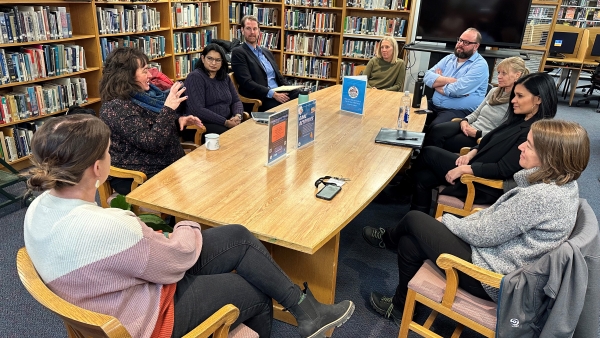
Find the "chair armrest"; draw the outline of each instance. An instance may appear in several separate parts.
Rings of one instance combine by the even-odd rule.
[[[254,104],[253,105],[252,111],[258,111],[258,109],[261,105],[262,107],[262,101],[258,99],[254,99],[248,98],[238,94],[239,97],[241,102],[250,104]]]
[[[145,173],[138,171],[124,169],[111,166],[110,169],[109,175],[114,177],[123,178],[129,178],[133,179],[131,190],[133,191],[139,185],[143,183],[148,179]]]
[[[242,121],[245,121],[251,118],[251,115],[247,112],[243,112],[242,119],[243,117]]]
[[[451,122],[458,122],[464,120],[461,118],[455,118],[451,119]]]
[[[460,177],[461,182],[467,186],[467,195],[465,199],[465,203],[464,208],[466,210],[471,210],[473,207],[475,195],[475,189],[474,182],[489,186],[493,188],[502,189],[503,184],[503,180],[495,180],[487,179],[479,177],[469,174],[465,174]]]
[[[220,309],[182,338],[204,338],[209,337],[212,333],[214,338],[227,338],[230,326],[233,324],[239,315],[239,309],[231,304],[227,304]]]
[[[465,184],[470,184],[468,183],[473,182],[485,185],[490,187],[499,189],[503,189],[503,180],[495,179],[488,179],[480,177],[475,176],[470,174],[465,174],[461,176],[461,182]]]
[[[499,288],[503,277],[503,275],[491,271],[477,266],[450,254],[442,254],[436,259],[436,264],[441,268],[445,270],[447,283],[442,300],[442,305],[451,308],[455,298],[458,287],[458,270],[477,280],[492,287]]]
[[[203,126],[201,127],[194,125],[189,125],[191,126],[186,126],[185,129],[190,130],[195,130],[194,139],[194,144],[198,145],[199,147],[201,144],[201,138],[202,134],[206,133],[206,127]],[[190,148],[186,148],[186,146],[183,146],[185,144],[189,144],[181,142],[182,146],[186,149],[192,149]]]

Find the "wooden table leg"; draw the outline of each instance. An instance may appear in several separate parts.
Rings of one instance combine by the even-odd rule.
[[[303,282],[307,281],[311,291],[317,300],[323,303],[333,304],[335,299],[335,294],[337,271],[339,248],[340,234],[338,233],[314,254],[308,254],[268,243],[264,243],[279,266],[283,269],[293,282],[302,287]],[[274,318],[296,326],[297,324],[293,316],[288,312],[283,312],[280,304],[275,304],[274,309]],[[332,331],[327,335],[330,336]]]

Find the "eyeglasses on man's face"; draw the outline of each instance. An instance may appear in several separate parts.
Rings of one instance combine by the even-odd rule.
[[[218,58],[214,58],[210,56],[206,56],[205,59],[210,63],[221,63],[222,61],[222,59]]]
[[[457,39],[457,43],[461,43],[465,46],[468,46],[473,44],[477,44],[477,42],[475,42],[464,40],[459,37]]]

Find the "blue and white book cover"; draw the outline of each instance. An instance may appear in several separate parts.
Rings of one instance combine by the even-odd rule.
[[[365,114],[364,113],[367,84],[367,76],[362,75],[360,76],[345,76],[343,79],[341,102],[341,110],[344,111],[361,115]]]
[[[297,106],[298,120],[298,131],[297,135],[298,139],[298,149],[303,147],[315,141],[315,136],[316,100],[312,100],[301,104]]]

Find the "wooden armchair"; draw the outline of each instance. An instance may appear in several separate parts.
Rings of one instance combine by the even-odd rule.
[[[129,170],[111,166],[110,169],[109,176],[127,179],[132,179],[131,192],[148,179],[145,173],[139,171]],[[107,180],[98,188],[100,199],[100,203],[103,208],[110,208],[110,201],[117,195],[111,186],[109,180]],[[201,135],[206,132],[206,127],[191,126],[187,126],[186,129],[195,130],[194,143],[181,142],[181,145],[187,152],[192,151],[199,147],[201,143]],[[138,206],[132,206],[132,210],[135,214],[139,214],[140,211]],[[157,212],[150,210],[144,210],[144,212],[153,213]],[[161,217],[165,217],[167,215],[161,215]]]
[[[262,101],[258,99],[253,99],[247,98],[239,94],[239,90],[238,88],[239,86],[236,80],[233,72],[229,73],[229,76],[236,89],[238,93],[239,99],[240,97],[241,102],[251,104],[253,105],[252,112],[257,112],[260,106],[262,106]],[[246,120],[247,119],[245,115],[244,120]],[[246,114],[248,113],[243,113]]]
[[[436,218],[442,216],[444,212],[452,213],[461,216],[467,216],[480,209],[489,207],[489,205],[481,204],[474,204],[475,194],[475,189],[474,182],[498,189],[503,189],[503,180],[486,179],[472,175],[466,174],[460,177],[461,182],[467,186],[467,195],[464,201],[456,197],[438,194],[445,187],[440,187],[438,192],[437,207],[435,215]],[[466,147],[461,149],[460,155],[464,155],[469,152],[469,148]]]
[[[409,287],[398,338],[408,337],[409,329],[425,337],[441,337],[430,330],[433,323],[439,313],[459,322],[452,336],[454,338],[458,338],[466,326],[487,337],[493,338],[495,334],[497,305],[493,302],[478,298],[458,288],[458,270],[492,287],[499,288],[503,275],[481,268],[449,254],[441,254],[436,261],[439,267],[445,270],[445,275],[428,259],[409,283]],[[431,313],[423,325],[413,322],[413,313],[417,301],[432,309]]]
[[[24,286],[37,301],[62,319],[67,329],[68,337],[111,337],[120,338],[131,337],[124,326],[114,317],[87,310],[74,305],[59,297],[46,286],[38,274],[25,248],[21,248],[17,254],[17,268],[19,277]],[[224,306],[205,321],[184,336],[184,338],[205,338],[211,335],[216,338],[227,338],[230,327],[238,317],[240,311],[234,306],[230,304]],[[234,336],[238,337],[242,334],[256,333],[245,326],[234,330],[241,333]]]
[[[366,69],[366,65],[358,65],[354,67],[353,74],[354,76],[363,75],[364,70]]]
[[[580,289],[585,295],[578,293],[571,288],[564,292],[573,297],[584,299],[582,312],[577,323],[569,323],[569,328],[561,326],[566,336],[569,329],[576,330],[573,336],[597,337],[600,310],[597,305],[598,294],[597,281],[600,274],[599,262],[590,257],[598,257],[599,248],[598,223],[596,216],[587,201],[580,199],[576,222],[567,242],[547,253],[534,262],[505,276],[482,268],[449,254],[442,254],[436,259],[437,264],[444,272],[437,268],[432,261],[427,260],[408,284],[408,292],[398,337],[406,338],[410,329],[424,337],[441,337],[429,329],[439,312],[459,323],[451,338],[459,338],[465,325],[489,338],[498,335],[502,337],[523,336],[524,331],[512,332],[507,318],[502,318],[502,325],[497,325],[498,307],[517,302],[519,306],[530,306],[532,298],[541,304],[553,304],[556,295],[561,293],[560,287],[545,295],[523,294],[511,298],[510,292],[505,293],[499,304],[476,297],[458,287],[458,271],[468,275],[482,283],[499,289],[502,283],[509,288],[517,289],[532,281],[525,276],[538,274],[573,264],[573,246],[585,254],[586,267],[588,276],[587,286]],[[423,325],[413,322],[413,313],[417,301],[433,310]],[[537,326],[536,330],[541,330],[541,336],[553,334],[556,327],[547,328]],[[523,327],[535,326],[526,320],[531,319],[530,314],[521,317]],[[507,311],[501,311],[507,316]]]

